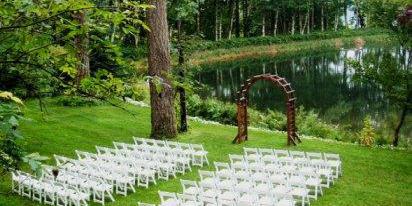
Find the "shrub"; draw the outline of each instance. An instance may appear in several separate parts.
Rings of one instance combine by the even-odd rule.
[[[372,125],[372,121],[370,116],[366,116],[364,120],[364,124],[363,128],[360,133],[359,140],[360,144],[364,145],[369,147],[373,145],[375,140],[375,133],[374,129]]]
[[[125,87],[125,92],[124,96],[129,97],[135,100],[140,101],[144,101],[148,99],[149,99],[149,89],[146,83],[142,81],[143,82],[139,82],[132,84],[127,84]]]

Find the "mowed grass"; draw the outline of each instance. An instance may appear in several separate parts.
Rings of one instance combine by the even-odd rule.
[[[234,145],[230,142],[236,134],[236,128],[222,125],[207,125],[196,122],[190,122],[190,131],[178,137],[178,141],[203,144],[209,155],[210,162],[217,161],[228,161],[228,153],[241,153],[243,147],[284,148],[295,150],[338,153],[343,160],[343,167],[344,175],[330,188],[325,190],[324,196],[311,203],[315,206],[337,205],[412,205],[412,158],[411,151],[404,151],[384,149],[373,149],[357,146],[304,139],[302,144],[296,147],[286,147],[286,136],[277,133],[258,131],[250,131],[249,141],[241,145]],[[150,133],[150,112],[149,108],[127,107],[136,114],[133,116],[117,108],[109,106],[80,107],[75,108],[47,105],[48,113],[43,116],[35,102],[29,102],[26,108],[26,117],[31,119],[22,123],[21,129],[28,142],[26,147],[29,152],[38,152],[51,158],[54,153],[71,157],[75,157],[74,149],[95,152],[94,145],[111,146],[113,141],[132,142],[132,136],[147,137]],[[145,189],[139,188],[136,193],[131,193],[127,196],[115,196],[116,201],[106,204],[110,206],[136,206],[138,201],[153,203],[160,202],[156,191],[161,190],[176,192],[181,192],[180,179],[198,180],[197,168],[191,172],[168,181],[159,181],[157,185]],[[39,204],[10,192],[10,175],[0,178],[0,205],[11,206],[31,206]],[[52,157],[47,163],[54,164]],[[201,169],[212,169],[211,165]]]

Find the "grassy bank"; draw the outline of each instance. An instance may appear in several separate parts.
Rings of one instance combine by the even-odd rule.
[[[286,43],[268,45],[254,46],[248,46],[236,48],[222,49],[199,51],[192,53],[188,59],[188,65],[198,65],[210,63],[224,62],[242,59],[269,57],[282,54],[282,55],[300,52],[312,51],[316,50],[318,51],[337,50],[344,47],[348,48],[352,48],[356,46],[357,42],[362,41],[366,44],[387,44],[393,41],[391,37],[385,34],[376,34],[378,35],[364,36],[356,36],[327,39],[322,39],[303,41],[293,41]]]
[[[117,108],[104,105],[88,107],[62,107],[49,104],[47,114],[42,114],[35,102],[29,102],[26,108],[26,116],[29,120],[22,123],[21,127],[23,134],[28,140],[26,147],[29,152],[39,152],[43,155],[59,154],[74,157],[74,150],[94,151],[94,145],[110,146],[112,141],[132,142],[132,136],[148,136],[150,132],[150,109],[127,106],[135,115],[134,117]],[[334,143],[315,140],[304,139],[302,144],[290,149],[306,151],[331,152],[340,154],[343,160],[344,176],[333,186],[325,191],[325,195],[318,200],[311,203],[315,206],[321,206],[332,205],[336,206],[345,205],[412,205],[412,158],[411,151],[380,149],[373,149],[347,144]],[[250,141],[240,145],[231,145],[231,140],[236,134],[236,128],[220,125],[207,125],[196,122],[190,122],[190,131],[178,137],[178,141],[200,143],[210,152],[209,157],[210,161],[228,161],[228,153],[241,153],[243,146],[252,147],[285,148],[286,137],[278,133],[259,131],[250,131]],[[162,181],[155,186],[151,186],[147,189],[138,188],[137,192],[126,197],[116,196],[116,202],[107,204],[109,206],[136,206],[137,201],[157,203],[159,200],[157,194],[158,190],[181,192],[181,188],[178,179]],[[10,176],[0,178],[0,206],[30,206],[39,205],[34,202],[10,193]],[[178,177],[184,179],[197,179],[197,170]],[[53,164],[52,159],[47,162]]]

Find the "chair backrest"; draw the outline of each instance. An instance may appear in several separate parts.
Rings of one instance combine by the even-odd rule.
[[[96,159],[94,158],[95,154],[94,154],[87,152],[76,150],[75,151],[75,152],[78,157],[78,159]]]
[[[287,150],[276,150],[278,149],[274,150],[275,155],[277,158],[282,157],[289,157],[289,151]]]
[[[146,139],[144,138],[137,137],[133,137],[134,143],[137,145],[145,145],[146,143]]]
[[[273,149],[270,149],[260,148],[258,149],[260,156],[264,157],[266,156],[270,156],[268,157],[273,156],[274,158],[275,154],[274,152]]]
[[[191,188],[197,188],[197,189],[199,188],[197,183],[196,181],[186,180],[181,179],[180,181],[184,192],[188,189]]]
[[[163,140],[155,140],[154,142],[156,147],[163,148],[167,147],[167,143]]]
[[[117,142],[113,142],[114,147],[118,150],[123,150],[127,148],[125,144],[126,143]]]
[[[213,205],[217,205],[217,203],[216,199],[211,197],[199,196],[199,199],[203,206],[204,205],[210,205],[208,204]]]
[[[196,202],[197,200],[196,196],[192,195],[182,194],[177,194],[177,196],[178,200],[182,203],[186,203],[188,202],[193,203],[191,202]],[[195,206],[197,205],[192,205]]]
[[[340,161],[340,157],[339,154],[324,153],[324,157],[326,161],[330,161],[332,160],[336,161]]]
[[[255,155],[259,156],[260,155],[257,148],[249,148],[243,147],[244,153],[244,155],[248,157],[251,156],[257,156]]]
[[[214,179],[216,177],[214,172],[211,171],[199,170],[198,171],[201,181],[202,180],[209,178],[213,178]]]
[[[291,151],[290,149],[289,153],[292,158],[304,158],[306,157],[305,152],[299,151]]]
[[[246,162],[243,156],[241,155],[237,155],[229,154],[229,158],[231,163],[231,165],[240,164],[246,164]]]
[[[55,155],[53,155],[56,161],[56,165],[58,166],[63,165],[69,162],[71,162],[75,159],[73,159],[62,156],[54,154]]]
[[[192,150],[190,146],[190,144],[186,143],[178,143],[181,149],[184,150],[188,150],[186,151]]]
[[[321,153],[307,152],[306,151],[306,155],[309,160],[322,160],[322,155]]]
[[[158,193],[162,203],[166,203],[164,202],[172,200],[178,201],[177,197],[175,193],[160,191],[158,191]]]
[[[203,145],[199,144],[190,144],[190,145],[192,149],[192,150],[197,151],[205,151]]]
[[[214,162],[215,170],[218,171],[226,170],[230,170],[230,165],[228,163],[222,162]]]

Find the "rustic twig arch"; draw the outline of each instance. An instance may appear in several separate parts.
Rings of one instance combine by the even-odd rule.
[[[281,89],[285,95],[286,106],[287,124],[287,145],[295,145],[301,141],[296,132],[295,119],[295,104],[296,98],[293,90],[288,82],[283,78],[276,75],[268,74],[262,74],[260,75],[256,75],[251,78],[246,80],[245,84],[241,85],[241,89],[242,90],[238,91],[237,108],[238,133],[232,143],[240,143],[248,139],[248,129],[247,131],[248,121],[247,109],[248,103],[248,96],[249,90],[257,81],[262,80],[266,80],[271,82]]]

